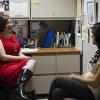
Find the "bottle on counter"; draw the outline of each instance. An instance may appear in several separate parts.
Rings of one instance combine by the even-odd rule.
[[[59,47],[59,39],[60,39],[59,35],[59,31],[57,31],[56,38],[56,47]]]
[[[71,33],[68,33],[65,35],[64,44],[66,47],[70,47],[71,45],[70,39]]]

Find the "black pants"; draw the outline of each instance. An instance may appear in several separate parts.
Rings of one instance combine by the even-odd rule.
[[[67,78],[62,77],[58,77],[54,79],[51,85],[49,95],[48,100],[62,100],[67,97],[70,98],[74,98],[80,100],[96,100],[93,94],[89,88],[88,87],[88,86],[81,82],[80,81],[69,78],[65,77]]]

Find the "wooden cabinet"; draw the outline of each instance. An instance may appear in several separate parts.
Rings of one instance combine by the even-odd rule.
[[[54,55],[48,55],[50,56],[46,55],[48,56],[44,55],[42,56],[33,56],[33,59],[35,59],[37,63],[37,66],[35,70],[35,74],[51,74],[56,73],[56,66],[55,68],[56,64],[56,56]]]
[[[40,0],[39,3],[34,3],[33,0],[10,0],[9,3],[9,14],[12,19],[22,19],[27,20],[25,19],[29,20],[31,18],[32,20],[37,19],[47,19],[45,18],[49,19],[47,18],[51,19],[49,18],[54,19],[63,19],[72,18],[70,19],[74,18],[75,20],[76,14],[76,10],[77,0]]]
[[[74,53],[73,49],[69,48],[70,49],[69,53],[67,48],[62,49],[64,48],[57,48],[59,49],[53,48],[45,48],[47,49],[41,48],[42,49],[38,51],[39,52],[33,54],[32,57],[32,58],[36,60],[36,62],[37,62],[35,71],[34,76],[34,84],[36,91],[37,94],[48,94],[50,86],[50,85],[52,81],[55,77],[61,75],[59,76],[63,76],[68,77],[66,76],[70,73],[76,73],[80,74],[80,52]]]
[[[76,55],[72,54],[74,55],[57,55],[57,73],[63,73],[61,74],[67,73],[65,74],[72,72],[79,73],[80,71],[80,55]]]
[[[52,81],[55,77],[55,75],[47,75],[41,76],[43,75],[39,76],[34,76],[34,86],[36,90],[36,93],[39,94],[48,94],[50,86]]]
[[[37,4],[32,2],[32,0],[31,1],[31,19],[47,18],[57,18],[55,19],[60,18],[72,18],[70,17],[75,18],[76,16],[76,0],[39,0],[41,1]]]
[[[28,50],[26,50],[26,53],[24,48],[24,52],[22,49],[21,52],[28,55],[31,55],[34,60],[36,60],[37,64],[36,63],[36,68],[34,74],[34,86],[36,90],[36,93],[39,94],[48,94],[50,86],[51,83],[53,79],[57,76],[62,76],[66,77],[70,74],[68,73],[73,73],[80,74],[80,62],[81,58],[80,57],[81,53],[79,49],[75,48],[38,48],[38,50],[36,53],[33,49],[33,53],[32,50],[28,52]]]
[[[56,72],[56,56],[54,55],[48,55],[50,56],[46,55],[41,55],[43,56],[33,56],[32,58],[36,60],[37,63],[35,72],[34,75],[35,73],[34,82],[35,84],[34,85],[36,89],[36,93],[39,94],[47,94],[49,92],[49,88],[52,80],[54,79]]]

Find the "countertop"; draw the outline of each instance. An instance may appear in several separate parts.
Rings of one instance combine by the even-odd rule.
[[[82,52],[77,48],[73,48],[75,47],[71,48],[37,48],[33,49],[29,48],[21,48],[21,52],[25,54],[35,55],[48,54],[79,54]]]

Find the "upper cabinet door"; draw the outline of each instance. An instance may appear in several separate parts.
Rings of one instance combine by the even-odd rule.
[[[30,0],[10,0],[9,5],[10,9],[9,10],[9,14],[11,19],[18,19],[29,20],[30,18]]]
[[[38,3],[34,3],[33,0],[31,0],[31,19],[47,18],[75,18],[76,16],[76,3],[77,5],[76,0],[39,0],[39,2]]]

